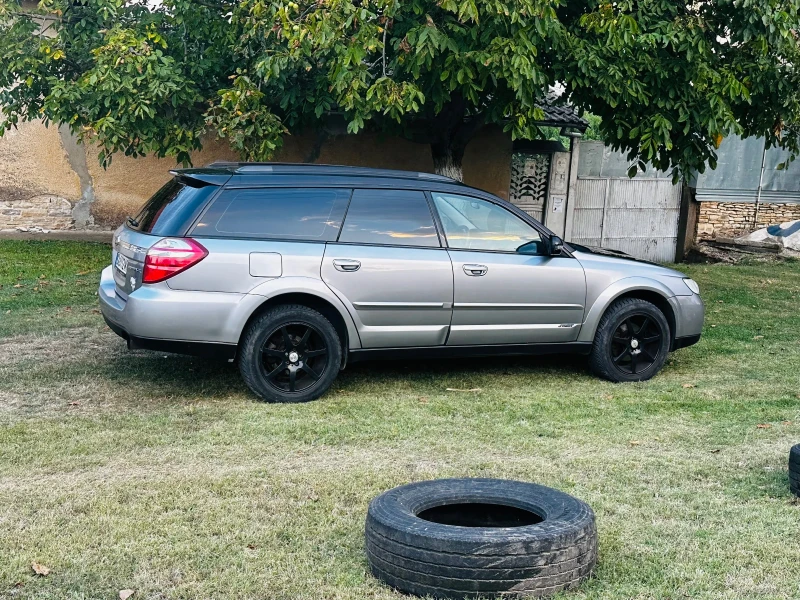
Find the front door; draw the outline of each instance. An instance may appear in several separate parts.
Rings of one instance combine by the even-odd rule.
[[[444,345],[452,315],[453,279],[451,262],[446,250],[441,246],[425,194],[419,191],[358,189],[354,191],[338,241],[327,245],[321,268],[322,279],[345,304],[353,317],[364,348],[410,347]]]
[[[547,255],[546,246],[537,230],[506,209],[486,200],[446,193],[433,192],[432,196],[444,228],[453,265],[454,293],[453,317],[447,345],[484,345],[570,342],[576,340],[583,319],[586,287],[583,269],[577,260],[567,257],[554,257]]]

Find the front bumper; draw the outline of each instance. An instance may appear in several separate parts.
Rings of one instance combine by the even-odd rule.
[[[675,338],[673,344],[672,350],[674,350],[695,344],[699,341],[702,331],[704,320],[705,309],[704,304],[699,295],[694,294],[685,296],[674,296],[668,300],[672,307],[675,318]]]
[[[163,284],[145,285],[130,294],[126,299],[117,294],[112,269],[110,265],[102,272],[98,295],[101,313],[111,329],[128,341],[130,347],[191,354],[234,356],[245,319],[263,299],[245,294],[236,294],[174,290]]]

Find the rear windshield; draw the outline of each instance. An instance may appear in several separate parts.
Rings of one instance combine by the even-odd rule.
[[[134,230],[155,235],[171,236],[182,235],[197,216],[207,200],[219,187],[187,179],[174,178],[157,191],[146,203],[136,217],[128,220],[127,226]]]

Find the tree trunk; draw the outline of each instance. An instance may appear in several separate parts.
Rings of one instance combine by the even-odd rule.
[[[463,148],[455,148],[447,141],[431,143],[431,149],[435,174],[442,175],[463,183],[463,178],[462,161],[464,152]]]

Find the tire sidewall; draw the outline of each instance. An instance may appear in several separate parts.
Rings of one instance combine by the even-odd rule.
[[[557,490],[532,483],[487,479],[452,479],[421,482],[405,485],[385,493],[373,500],[368,508],[367,529],[404,544],[436,551],[465,552],[483,554],[527,554],[531,552],[556,549],[570,545],[594,531],[594,514],[590,507],[578,499]],[[461,527],[430,522],[416,516],[422,511],[436,506],[465,502],[485,502],[517,507],[539,514],[543,519],[539,524],[508,528]]]
[[[398,590],[424,596],[455,599],[506,596],[549,596],[559,591],[574,588],[591,575],[597,559],[597,537],[594,514],[590,507],[578,499],[557,490],[531,483],[494,479],[470,478],[426,481],[409,484],[381,494],[370,503],[365,526],[365,542],[367,558],[373,575]],[[539,523],[516,527],[475,527],[436,523],[417,516],[423,511],[438,506],[478,502],[502,505],[531,510],[544,519]]]

